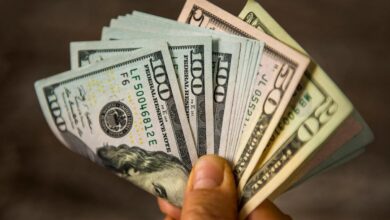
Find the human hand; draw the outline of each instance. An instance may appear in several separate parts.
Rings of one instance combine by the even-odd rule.
[[[191,173],[189,178],[184,201],[183,208],[181,209],[172,205],[165,200],[159,198],[158,202],[160,209],[166,216],[165,220],[177,220],[181,219],[190,220],[209,220],[220,219],[233,220],[238,219],[237,206],[237,192],[232,171],[226,160],[217,156],[208,155],[200,158]],[[261,204],[248,216],[247,220],[288,220],[292,218],[284,214],[270,201],[266,200]]]

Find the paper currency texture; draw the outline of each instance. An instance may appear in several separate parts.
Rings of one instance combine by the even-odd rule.
[[[258,40],[264,41],[265,45],[264,52],[261,58],[260,64],[261,66],[260,71],[257,75],[255,85],[251,94],[252,100],[250,104],[253,108],[251,112],[255,120],[249,122],[245,131],[241,135],[241,142],[236,153],[236,158],[234,164],[234,172],[239,181],[239,188],[242,189],[255,167],[260,156],[267,144],[270,137],[285,109],[309,62],[308,58],[269,36],[219,8],[204,0],[188,0],[185,5],[179,17],[179,21],[197,26],[209,28]]]
[[[168,48],[166,43],[153,45],[154,49],[141,49],[133,54],[116,59],[104,61],[90,67],[64,73],[40,80],[35,85],[41,107],[48,122],[55,135],[69,148],[112,170],[118,175],[130,181],[136,185],[155,195],[168,200],[175,205],[181,205],[189,171],[197,158],[196,150],[188,122],[185,116],[184,108]]]

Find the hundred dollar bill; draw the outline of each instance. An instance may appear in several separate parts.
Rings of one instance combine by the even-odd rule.
[[[231,114],[235,84],[237,76],[237,71],[238,61],[237,57],[239,53],[239,47],[232,47],[232,44],[219,44],[219,47],[214,50],[213,55],[213,62],[214,84],[214,94],[213,98],[214,102],[214,122],[215,126],[214,147],[214,154],[220,154],[218,153],[224,154],[221,148],[226,149],[226,145],[228,132],[224,127],[228,128],[230,123]]]
[[[351,112],[353,108],[349,101],[319,66],[312,61],[307,73],[308,78],[305,83],[300,86],[302,95],[298,102],[292,103],[277,127],[271,141],[268,146],[267,158],[261,161],[262,164],[250,178],[241,192],[240,205],[240,218],[244,218],[286,180],[295,169],[319,147],[326,139],[345,119]],[[304,53],[306,53],[263,8],[259,4],[254,1],[249,1],[239,16],[245,21],[272,36],[282,41],[296,49]],[[319,105],[311,104],[320,101]]]
[[[138,49],[148,47],[150,44],[150,40],[134,40],[132,41],[104,42],[100,41],[74,42],[70,42],[70,51],[71,69],[76,69],[100,62],[100,61],[119,56],[119,55],[123,55],[127,56],[133,53]]]
[[[93,54],[101,59],[119,55],[125,52],[132,52],[136,47],[145,46],[154,41],[163,40],[167,41],[181,90],[186,112],[195,140],[197,148],[198,156],[206,155],[207,151],[206,139],[213,139],[213,103],[211,98],[213,93],[212,86],[211,37],[202,36],[176,37],[151,36],[153,34],[146,34],[142,35],[138,34],[138,36],[129,36],[133,41],[119,41],[85,42],[71,43],[71,50],[72,63],[81,62],[76,60],[81,58],[77,54]],[[208,144],[212,147],[212,142]]]
[[[232,162],[238,139],[238,135],[239,135],[237,127],[240,126],[245,108],[241,107],[247,105],[249,93],[251,90],[255,81],[254,78],[259,66],[259,61],[263,51],[264,45],[262,42],[250,40],[247,41],[245,52],[244,58],[239,60],[247,61],[242,65],[238,65],[242,67],[240,73],[237,77],[236,90],[234,90],[234,101],[232,104],[232,108],[231,115],[235,116],[230,118],[229,126],[224,126],[222,132],[227,135],[221,135],[221,145],[226,147],[219,148],[218,142],[214,149],[219,149],[219,154]],[[183,24],[164,18],[136,11],[131,14],[111,21],[111,26],[125,28],[129,26],[137,26],[145,28],[145,24],[147,26],[152,24],[152,30],[160,33],[159,29],[165,33],[167,31],[181,31],[182,29],[189,30],[195,30],[196,32],[209,33],[215,36],[216,34],[225,40],[227,35],[220,32],[211,31],[206,29],[196,27]],[[224,142],[227,136],[229,139],[225,142]],[[236,37],[236,39],[242,39],[244,38]],[[217,136],[215,140],[219,140]]]
[[[246,105],[248,98],[248,92],[252,89],[254,79],[259,63],[260,57],[263,51],[264,45],[262,42],[248,40],[247,47],[245,50],[245,56],[240,60],[248,60],[240,67],[244,67],[239,71],[240,73],[236,79],[236,88],[240,88],[234,90],[233,97],[234,101],[231,106],[231,111],[225,107],[224,115],[228,115],[228,118],[224,117],[225,122],[222,127],[222,122],[215,117],[215,126],[221,125],[221,129],[215,128],[215,152],[232,162],[238,139],[236,126],[241,122],[243,108],[241,107]],[[226,40],[226,36],[220,34],[220,32],[210,31],[205,31],[208,29],[200,29],[197,27],[183,24],[179,24],[175,21],[148,14],[142,12],[134,11],[131,16],[132,19],[137,18],[143,20],[154,21],[156,25],[167,24],[170,29],[173,25],[175,30],[186,28],[185,29],[207,32],[215,36],[216,34]],[[236,37],[235,39],[241,39]],[[218,105],[216,102],[214,105]],[[221,148],[220,146],[225,146]]]
[[[140,49],[133,54],[100,62],[92,66],[62,73],[36,82],[35,87],[41,108],[50,127],[60,141],[69,148],[110,169],[115,173],[151,193],[165,199],[178,206],[182,204],[183,196],[189,172],[197,159],[195,146],[185,112],[169,51],[166,44],[157,42],[149,45],[155,49]]]
[[[240,73],[237,78],[237,84],[236,88],[241,88],[234,91],[234,101],[232,104],[232,114],[236,117],[231,117],[232,120],[230,121],[227,135],[229,138],[224,148],[214,147],[219,150],[218,154],[231,161],[233,156],[231,153],[234,152],[235,147],[233,143],[237,142],[234,137],[236,137],[236,128],[240,122],[242,110],[241,107],[246,104],[247,97],[254,81],[255,71],[256,66],[253,60],[257,61],[256,56],[262,54],[258,51],[263,51],[259,47],[257,42],[251,41],[247,41],[244,58],[245,62],[239,67],[242,67]],[[122,28],[133,27],[143,28],[144,31],[146,26],[151,26],[151,30],[158,32],[175,31],[181,31],[184,29],[188,31],[193,31],[205,33],[214,33],[205,29],[196,27],[185,24],[177,23],[177,22],[151,15],[147,16],[145,13],[133,12],[133,14],[111,20],[110,25],[112,27]],[[219,35],[223,35],[221,32]],[[257,53],[253,52],[257,50]]]
[[[152,37],[157,39],[162,37],[165,38],[175,39],[180,38],[185,38],[189,39],[193,38],[193,34],[185,32],[179,34],[175,32],[166,32],[162,33],[154,32],[154,28],[148,29],[143,25],[143,30],[133,30],[130,28],[125,29],[123,28],[103,28],[102,35],[102,40],[128,39],[132,39],[140,37],[144,38],[147,37]],[[211,112],[207,111],[206,123],[206,127],[212,127],[215,129],[212,131],[207,133],[208,135],[207,141],[203,137],[203,142],[207,144],[207,151],[206,153],[210,154],[214,153],[215,132],[217,132],[214,127],[219,125],[218,124],[214,125],[213,123],[215,118],[213,112],[214,114],[214,109],[212,109]],[[220,46],[222,50],[224,46],[230,45],[229,49],[235,49],[239,51],[240,47],[237,43],[231,42],[221,42],[213,38],[213,42],[212,46],[213,54]],[[206,85],[207,86],[206,90],[211,91],[211,95],[207,96],[207,102],[213,102],[214,92],[212,85],[212,81],[211,76],[212,78],[215,71],[211,70],[206,73],[213,73],[206,76],[208,81]],[[232,68],[233,76],[235,76],[237,71],[237,61],[238,59],[235,54],[232,58],[234,59],[232,62],[234,66]],[[208,35],[200,34],[196,36],[206,36]],[[192,103],[193,109],[196,107]],[[212,107],[215,108],[215,102]],[[211,56],[211,52],[207,54]],[[202,107],[201,105],[196,108]],[[202,136],[198,136],[199,138]],[[214,57],[211,58],[214,59]]]
[[[255,85],[256,81],[256,77],[258,77],[260,65],[260,61],[264,50],[265,45],[262,41],[262,44],[260,48],[256,47],[252,47],[252,49],[249,53],[250,57],[250,64],[251,64],[248,68],[249,73],[253,74],[253,77],[249,74],[246,76],[244,75],[241,80],[241,87],[239,83],[239,88],[237,95],[235,109],[233,113],[234,117],[233,116],[234,121],[231,124],[230,132],[229,136],[231,137],[228,144],[229,148],[226,149],[231,150],[226,153],[226,157],[230,159],[230,160],[234,160],[235,153],[238,147],[239,140],[240,136],[240,131],[243,124],[244,113],[245,113],[250,101],[250,93],[253,89]]]
[[[252,54],[247,53],[253,48],[259,52],[253,56],[259,58],[261,55],[264,44],[258,41],[249,41],[241,37],[231,36],[224,33],[217,32],[210,30],[187,25],[163,18],[159,18],[159,17],[138,12],[133,12],[133,15],[124,21],[112,20],[111,25],[115,27],[112,32],[107,29],[103,30],[106,40],[107,36],[115,34],[119,35],[122,33],[118,33],[118,28],[130,30],[133,28],[138,28],[142,27],[144,31],[156,32],[156,34],[164,33],[180,35],[185,34],[193,35],[194,34],[208,34],[212,36],[215,41],[214,50],[213,52],[221,52],[221,48],[226,51],[229,48],[234,48],[234,42],[240,43],[241,47],[239,56],[238,69],[236,72],[242,71],[240,75],[237,75],[237,84],[229,83],[229,85],[241,88],[246,86],[241,83],[245,81],[239,79],[249,74],[241,74],[246,72],[247,66],[252,66],[254,68],[259,66],[249,64],[246,65],[245,59]],[[232,123],[231,118],[235,108],[234,104],[239,100],[237,90],[229,87],[226,91],[234,91],[233,97],[227,96],[228,102],[225,101],[223,123],[216,117],[214,117],[215,121],[214,132],[215,141],[214,146],[214,153],[218,154],[228,159],[233,157],[225,155],[228,152],[232,152],[232,150],[227,149],[228,137],[230,137],[230,128]],[[229,79],[234,83],[234,77]],[[222,131],[219,131],[218,127],[222,127]],[[247,80],[248,82],[252,82],[254,80]],[[235,72],[235,67],[231,70]],[[134,32],[140,30],[131,30]],[[246,45],[246,49],[242,50]],[[215,100],[214,101],[214,105],[216,105]],[[230,105],[232,106],[230,111]],[[224,146],[221,149],[220,146]]]
[[[179,21],[197,26],[209,28],[237,35],[260,40],[265,42],[264,54],[261,57],[260,63],[261,67],[257,75],[255,85],[251,93],[251,98],[249,110],[254,120],[249,121],[244,132],[242,133],[240,145],[238,149],[234,165],[234,172],[239,182],[239,188],[242,188],[250,176],[258,161],[275,128],[296,88],[309,62],[308,58],[299,53],[287,46],[228,13],[208,2],[204,0],[188,0],[185,5],[179,17]]]

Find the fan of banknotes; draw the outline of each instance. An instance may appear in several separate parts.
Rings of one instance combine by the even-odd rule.
[[[233,167],[239,193],[240,219],[244,218],[266,198],[274,198],[312,176],[345,162],[365,151],[363,147],[373,139],[371,131],[349,101],[326,74],[263,8],[257,2],[249,0],[238,18],[204,0],[187,0],[177,21],[136,11],[111,20],[109,27],[103,27],[101,41],[72,42],[70,46],[71,58],[71,70],[36,82],[35,87],[43,113],[56,136],[70,149],[109,169],[138,186],[155,195],[168,200],[174,205],[181,206],[188,175],[197,159],[206,154],[216,154],[227,159]]]

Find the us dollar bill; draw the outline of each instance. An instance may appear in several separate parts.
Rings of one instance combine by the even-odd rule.
[[[189,172],[197,159],[197,153],[186,116],[169,50],[166,44],[156,43],[152,49],[140,49],[133,54],[100,62],[91,66],[63,73],[37,81],[34,86],[44,115],[51,129],[62,143],[71,149],[110,169],[115,173],[151,193],[165,199],[178,206],[182,204],[183,196]]]
[[[233,43],[226,44],[224,43],[220,43],[213,53],[213,61],[214,91],[213,95],[214,105],[214,124],[215,128],[214,141],[214,153],[218,155],[221,150],[221,147],[226,150],[226,146],[228,134],[228,129],[230,122],[232,107],[235,84],[235,81],[237,77],[237,71],[238,61],[237,57],[239,53],[239,47],[238,43],[234,48]]]
[[[225,153],[226,157],[233,161],[234,159],[235,153],[238,147],[239,140],[240,136],[240,132],[242,125],[244,114],[250,100],[250,94],[253,89],[255,85],[257,74],[259,74],[260,62],[265,46],[264,42],[256,41],[252,41],[252,47],[248,54],[250,59],[247,72],[249,74],[241,74],[241,81],[237,85],[238,89],[235,100],[236,101],[232,119],[235,121],[231,122],[228,146],[228,152]],[[260,47],[256,46],[260,43]]]
[[[235,116],[230,118],[229,126],[224,127],[223,130],[226,131],[226,135],[222,135],[220,143],[226,147],[220,148],[217,142],[215,148],[216,149],[221,149],[217,153],[232,162],[238,139],[238,127],[240,126],[245,108],[241,108],[248,102],[248,94],[252,87],[253,87],[255,75],[259,66],[258,62],[262,53],[264,46],[263,42],[254,40],[244,39],[247,41],[244,55],[239,57],[245,62],[241,66],[236,82],[236,89],[234,90],[233,97],[234,101],[232,105],[231,115]],[[225,34],[185,24],[179,23],[175,21],[136,11],[131,14],[133,15],[128,15],[124,18],[112,21],[111,25],[120,26],[125,23],[134,25],[134,23],[138,23],[146,20],[149,21],[154,21],[154,25],[161,25],[162,23],[166,24],[165,28],[179,30],[183,29],[190,30],[195,30],[196,32],[209,33],[220,37],[226,39],[226,37],[232,38],[232,36]],[[229,137],[226,143],[225,141],[225,137]],[[239,37],[235,37],[242,40],[245,38]],[[217,136],[215,140],[219,140]]]
[[[71,69],[76,69],[94,64],[104,60],[122,55],[126,56],[131,54],[138,49],[143,48],[150,46],[150,40],[135,40],[131,41],[124,41],[110,42],[94,41],[70,42],[70,51]]]
[[[292,186],[289,187],[292,188],[300,184],[313,176],[338,166],[350,160],[359,155],[365,151],[365,146],[372,142],[374,139],[374,134],[370,128],[359,113],[355,110],[352,114],[353,118],[362,126],[362,130],[356,135],[341,147],[326,160],[321,162],[318,166],[306,173],[298,181],[294,181]]]
[[[82,63],[81,59],[86,56],[79,56],[79,54],[92,54],[96,57],[100,57],[100,59],[106,59],[110,57],[117,56],[125,52],[130,53],[134,51],[134,48],[146,47],[155,41],[164,40],[168,43],[179,84],[185,107],[186,114],[190,124],[197,148],[198,156],[206,155],[207,151],[207,139],[213,139],[213,122],[205,123],[213,119],[212,84],[211,41],[211,37],[203,36],[180,37],[156,36],[147,33],[142,35],[138,32],[137,36],[127,33],[124,38],[123,35],[114,37],[123,40],[112,41],[88,42],[75,42],[71,44],[71,56],[74,63]],[[124,40],[122,39],[133,39],[131,40]]]
[[[191,36],[194,32],[208,34],[214,37],[213,48],[213,65],[214,87],[214,153],[224,157],[232,162],[234,149],[228,138],[232,136],[230,127],[234,128],[235,117],[230,116],[239,114],[235,112],[236,107],[242,105],[239,101],[245,100],[240,96],[239,92],[250,90],[240,88],[247,88],[247,82],[244,82],[243,77],[249,74],[242,74],[246,72],[245,68],[251,65],[252,69],[248,69],[252,73],[256,72],[257,63],[253,63],[249,62],[244,64],[245,57],[254,58],[259,58],[255,55],[260,55],[264,46],[261,42],[255,41],[249,41],[245,44],[245,39],[230,36],[213,31],[197,28],[193,26],[185,25],[176,21],[141,12],[137,11],[133,11],[131,16],[129,15],[126,16],[127,20],[131,25],[142,22],[145,26],[145,22],[154,27],[159,26],[175,32],[186,29]],[[159,32],[155,27],[150,29]],[[247,45],[245,50],[239,50]],[[258,52],[251,53],[252,49]],[[241,60],[241,64],[237,61],[239,58]],[[247,77],[246,79],[251,82],[252,80]],[[236,74],[239,70],[241,74]],[[246,55],[242,54],[245,51]],[[235,89],[236,87],[241,89]]]
[[[374,140],[373,133],[359,113],[355,109],[322,145],[319,149],[294,171],[282,185],[270,195],[270,198],[277,198],[283,193],[301,184],[311,178],[344,163],[365,151],[365,146]]]
[[[289,109],[284,116],[275,131],[268,146],[267,153],[257,166],[257,169],[248,181],[241,192],[240,205],[240,218],[244,218],[253,210],[290,176],[292,172],[322,144],[326,139],[345,119],[352,112],[353,108],[351,104],[348,100],[320,67],[316,63],[312,62],[306,74],[308,76],[306,81],[299,86],[302,95],[299,101],[291,103]],[[305,54],[305,51],[285,31],[259,4],[254,1],[249,1],[239,16],[245,21],[262,31],[282,41]]]
[[[285,192],[293,186],[295,182],[299,181],[304,176],[316,167],[320,165],[323,161],[330,159],[331,155],[337,152],[339,148],[340,148],[350,140],[352,135],[358,134],[362,130],[362,126],[358,122],[354,120],[354,114],[350,114],[348,118],[346,118],[340,126],[334,131],[332,135],[327,138],[320,148],[319,148],[302,163],[294,171],[268,198],[275,198]]]
[[[219,117],[214,117],[214,151],[209,153],[214,153],[229,159],[226,155],[226,152],[231,152],[231,150],[227,149],[230,132],[229,128],[232,124],[234,104],[240,100],[236,93],[235,87],[238,86],[242,88],[244,84],[233,84],[234,80],[243,82],[244,81],[239,79],[247,75],[245,72],[245,68],[251,64],[244,62],[250,55],[247,46],[252,47],[252,44],[248,44],[247,40],[241,37],[237,37],[210,30],[187,25],[163,18],[138,12],[133,12],[133,15],[127,19],[119,21],[113,20],[110,22],[113,27],[103,29],[102,39],[106,40],[110,38],[115,38],[115,36],[122,36],[131,33],[132,37],[140,32],[138,28],[142,27],[144,31],[152,32],[160,36],[162,31],[164,34],[183,35],[190,36],[195,34],[198,35],[211,35],[213,38],[213,54],[217,53],[220,54],[232,54],[232,68],[228,69],[232,71],[229,78],[228,88],[226,88],[227,93],[227,102],[224,103],[223,121],[219,120]],[[260,42],[256,42],[254,46],[259,48],[256,49],[261,52],[264,45]],[[214,86],[221,82],[214,81]],[[214,99],[214,106],[219,105]],[[239,54],[234,54],[238,49],[239,46]],[[238,67],[234,64],[238,63]],[[233,96],[231,96],[231,92],[233,92]],[[238,59],[238,62],[234,60]],[[240,71],[241,75],[238,74]],[[219,129],[220,126],[222,130]]]
[[[204,0],[188,0],[185,5],[179,17],[179,21],[201,27],[209,28],[229,33],[254,39],[258,39],[265,42],[264,54],[261,57],[260,63],[261,67],[257,75],[255,85],[251,93],[251,100],[249,109],[255,120],[248,122],[246,130],[242,133],[240,146],[239,146],[234,164],[234,172],[239,182],[239,188],[242,189],[249,178],[270,138],[279,121],[303,74],[309,62],[308,58],[280,42],[253,27],[232,15]]]
[[[253,88],[254,80],[259,67],[259,62],[264,46],[263,42],[240,37],[235,37],[235,40],[240,40],[242,45],[241,48],[245,48],[240,56],[240,61],[243,61],[243,65],[239,65],[240,73],[237,77],[236,84],[236,88],[240,88],[234,90],[231,114],[235,117],[230,117],[230,121],[229,126],[224,127],[223,130],[227,130],[226,136],[222,134],[220,143],[224,143],[225,137],[229,137],[223,148],[220,149],[217,142],[214,149],[219,149],[218,154],[231,161],[233,160],[234,154],[238,140],[240,129],[236,128],[241,126],[242,123],[243,113],[246,109],[241,106],[246,106],[248,102],[249,91]],[[123,28],[141,28],[145,31],[145,27],[150,27],[152,31],[161,32],[174,31],[181,34],[183,30],[190,31],[191,34],[202,33],[206,33],[216,37],[226,40],[227,37],[231,39],[232,35],[205,29],[176,22],[171,20],[140,12],[135,11],[130,15],[124,16],[111,20],[110,27]],[[242,41],[247,41],[246,44]]]

